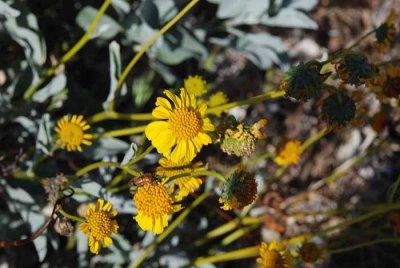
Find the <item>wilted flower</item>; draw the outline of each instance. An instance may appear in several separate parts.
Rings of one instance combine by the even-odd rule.
[[[304,242],[300,248],[298,249],[298,253],[302,261],[306,263],[313,263],[317,261],[322,255],[322,250],[316,243],[312,242]]]
[[[68,179],[61,173],[54,178],[51,178],[47,179],[43,182],[43,186],[45,190],[48,195],[48,201],[52,203],[53,205],[57,200],[57,198],[58,194],[62,187],[63,186],[67,183]]]
[[[268,136],[260,130],[267,124],[267,119],[262,119],[257,122],[251,126],[246,125],[242,123],[237,123],[236,120],[232,121],[232,126],[223,131],[223,133],[220,138],[220,144],[221,150],[229,155],[233,154],[240,157],[240,156],[249,155],[255,150],[256,141],[259,139],[264,139]]]
[[[361,53],[357,52],[351,52],[346,54],[341,58],[338,61],[335,65],[336,70],[339,77],[344,81],[350,84],[359,85],[363,84],[366,79],[370,78],[373,74],[372,67],[369,63],[367,58]]]
[[[373,78],[369,81],[368,85],[378,96],[381,100],[385,100],[387,98],[398,98],[400,95],[400,66],[395,67],[390,63],[387,68],[387,72],[380,72],[379,75]]]
[[[146,231],[151,231],[155,234],[159,234],[162,233],[165,227],[168,226],[168,217],[169,215],[182,209],[181,205],[174,204],[175,200],[170,196],[165,186],[155,182],[153,182],[145,185],[140,186],[134,196],[134,199],[138,213],[134,218],[142,229]]]
[[[63,236],[67,236],[68,237],[73,235],[74,231],[74,227],[71,222],[71,221],[63,217],[61,218],[57,218],[55,225],[54,223],[54,228],[57,233]]]
[[[166,98],[158,97],[156,103],[156,107],[151,114],[158,119],[163,119],[158,121],[152,122],[146,127],[145,132],[147,138],[151,141],[153,146],[156,147],[158,152],[171,159],[173,162],[190,161],[198,154],[203,146],[211,143],[211,137],[206,133],[214,130],[214,126],[209,119],[205,115],[207,108],[206,104],[202,104],[198,105],[194,94],[187,93],[187,90],[182,88],[179,97],[168,90],[163,91],[172,102],[174,106],[173,108],[171,104]]]
[[[244,171],[242,167],[237,169],[229,176],[224,184],[223,192],[219,200],[220,203],[224,205],[221,207],[225,210],[240,209],[252,203],[255,199],[257,195],[257,184],[255,180],[254,175]]]
[[[318,62],[309,62],[305,64],[303,62],[296,66],[292,67],[285,73],[284,78],[281,84],[281,88],[285,91],[287,96],[292,97],[296,99],[305,101],[318,96],[323,86],[324,76],[320,74],[321,66]]]
[[[117,233],[119,227],[115,218],[118,214],[117,210],[112,210],[112,204],[108,202],[104,204],[104,199],[98,199],[96,205],[90,204],[88,210],[84,215],[86,222],[80,224],[80,230],[89,236],[90,251],[95,254],[98,254],[101,248],[103,247],[105,248],[112,244],[111,235]]]
[[[82,115],[73,115],[70,122],[67,114],[62,119],[58,120],[55,130],[58,134],[62,146],[67,148],[68,151],[77,150],[82,153],[81,143],[89,146],[93,143],[89,140],[93,138],[91,134],[85,134],[85,131],[89,129],[90,125],[84,120]]]
[[[388,17],[385,22],[380,25],[375,31],[376,40],[375,40],[374,44],[378,51],[382,53],[385,53],[390,47],[394,39],[396,34],[395,21],[397,15],[395,11],[395,10],[392,9]]]

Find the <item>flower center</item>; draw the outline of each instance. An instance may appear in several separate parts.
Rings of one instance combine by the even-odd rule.
[[[165,188],[157,184],[153,183],[154,184],[148,184],[140,187],[134,197],[135,202],[137,207],[137,210],[145,214],[146,216],[151,217],[161,216],[166,214],[170,214],[173,209],[172,205],[173,201],[167,192]]]
[[[200,117],[197,112],[188,108],[178,108],[173,111],[169,120],[170,125],[173,131],[178,139],[191,139],[195,137],[199,132],[202,126],[202,122]]]
[[[91,235],[97,240],[101,240],[106,237],[110,236],[112,232],[112,221],[107,212],[103,211],[93,211],[87,218],[87,220],[89,227]]]
[[[83,135],[84,135],[83,131],[80,126],[69,122],[65,124],[65,126],[61,129],[60,133],[60,137],[61,141],[65,144],[71,144],[69,145],[75,146],[80,145],[83,139]]]

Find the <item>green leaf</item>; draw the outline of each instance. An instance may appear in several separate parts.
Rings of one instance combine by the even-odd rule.
[[[123,28],[112,18],[108,15],[104,14],[101,18],[94,32],[90,38],[99,38],[107,40],[114,38]],[[87,31],[89,26],[98,12],[98,10],[90,6],[86,6],[79,12],[76,18],[76,22],[83,30]]]
[[[43,88],[38,91],[32,96],[32,100],[36,102],[41,103],[45,102],[46,100],[59,94],[65,89],[67,83],[67,79],[64,73],[51,78],[53,79]]]
[[[110,107],[109,106],[110,102],[114,101],[115,97],[117,82],[121,74],[121,70],[122,68],[121,63],[120,48],[119,44],[115,41],[114,41],[110,43],[109,48],[109,61],[110,85],[109,94],[105,102],[103,102],[103,109],[106,110]],[[122,93],[126,92],[126,86],[124,83],[121,89]]]
[[[136,153],[138,149],[137,145],[135,143],[131,143],[130,148],[128,150],[125,154],[123,159],[120,164],[123,165],[121,166],[128,164],[134,157],[135,159]]]
[[[303,12],[296,9],[286,8],[282,8],[277,15],[270,17],[266,15],[261,18],[260,23],[269,26],[283,27],[292,28],[299,28],[310,29],[314,30],[318,29],[318,25],[312,20]]]
[[[1,0],[0,1],[0,18],[4,17],[7,18],[15,18],[19,16],[21,12],[16,9],[13,8],[8,5]]]
[[[30,61],[38,65],[44,64],[46,57],[46,48],[45,43],[40,33],[36,16],[22,8],[22,13],[17,17],[7,17],[6,21],[2,23],[3,26],[13,40],[17,42],[24,50],[25,57]]]
[[[45,154],[50,155],[50,150],[52,146],[51,125],[50,118],[49,114],[44,114],[41,119],[39,126],[39,128],[36,140],[36,150],[41,151]]]
[[[135,107],[139,108],[143,107],[153,94],[154,90],[154,87],[152,86],[152,82],[155,76],[155,72],[151,69],[149,72],[144,75],[143,75],[138,78],[134,79],[132,86],[132,91],[134,98]]]

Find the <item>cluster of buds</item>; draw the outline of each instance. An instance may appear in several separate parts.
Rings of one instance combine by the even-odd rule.
[[[262,119],[250,126],[243,123],[239,123],[233,118],[229,126],[224,126],[220,127],[222,135],[219,138],[221,150],[229,155],[235,155],[239,157],[247,155],[248,157],[255,149],[256,141],[260,139],[264,139],[268,136],[261,130],[267,123],[267,119]]]
[[[319,259],[321,258],[323,252],[322,250],[316,243],[312,242],[304,242],[300,248],[298,249],[298,253],[302,261],[302,262],[309,263],[314,263]]]

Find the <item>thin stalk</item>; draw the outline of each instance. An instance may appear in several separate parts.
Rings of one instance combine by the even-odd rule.
[[[186,173],[184,173],[169,177],[166,181],[165,183],[167,183],[176,179],[183,177],[192,176],[190,177],[201,176],[211,176],[221,181],[222,182],[226,182],[226,181],[225,177],[221,174],[217,173],[218,172],[205,170],[203,171],[198,171]]]
[[[144,54],[157,40],[159,38],[165,33],[173,26],[188,12],[200,1],[198,0],[193,0],[188,3],[188,5],[179,12],[174,18],[161,28],[161,30],[149,40],[133,58],[126,67],[123,71],[117,82],[116,89],[114,93],[114,98],[118,92],[122,86],[129,73],[136,64],[141,58]],[[108,107],[110,111],[114,111],[114,99],[110,103]]]
[[[130,135],[142,133],[144,132],[147,125],[142,125],[144,126],[139,126],[128,128],[121,129],[108,131],[102,133],[98,133],[93,135],[93,138],[112,137],[128,136]]]
[[[67,218],[74,221],[82,223],[86,221],[82,218],[75,216],[72,215],[63,210],[64,209],[59,208],[58,211],[61,214],[66,218]]]
[[[209,108],[206,112],[207,114],[214,113],[221,111],[224,111],[238,106],[254,104],[262,101],[283,97],[285,94],[285,92],[281,90],[276,90],[274,91],[270,91],[264,94],[253,97],[246,100],[236,101],[228,103],[214,107]]]
[[[130,175],[135,176],[135,177],[140,175],[140,172],[135,171],[128,168],[120,165],[119,163],[113,162],[96,162],[91,164],[77,171],[75,175],[77,177],[79,177],[91,171],[101,167],[115,167],[123,170],[130,174]]]
[[[150,121],[155,119],[152,115],[151,113],[136,113],[128,114],[118,113],[114,111],[110,111],[108,112],[101,112],[94,115],[87,120],[90,124],[96,123],[107,120],[121,120],[140,121]]]
[[[40,78],[39,81],[29,87],[27,91],[24,93],[23,98],[25,100],[29,100],[36,91],[45,83],[48,78],[52,76],[60,65],[67,62],[70,59],[88,42],[92,34],[96,28],[98,23],[105,12],[109,6],[112,0],[105,0],[100,9],[93,20],[85,34],[81,38],[71,49],[64,54],[59,62],[53,67],[46,70],[45,75]]]
[[[346,252],[361,248],[371,246],[376,244],[389,243],[400,243],[400,238],[385,238],[383,239],[379,239],[362,243],[354,245],[347,247],[331,250],[328,251],[328,254],[332,255],[335,254]]]

